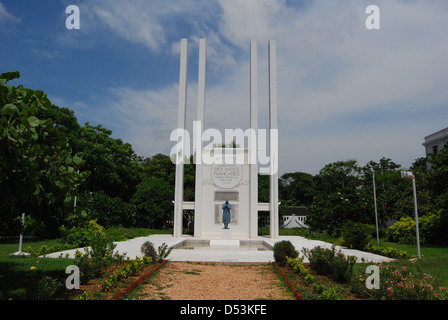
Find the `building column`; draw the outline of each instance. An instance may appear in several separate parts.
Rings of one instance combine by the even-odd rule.
[[[181,132],[179,139],[182,139],[180,144],[178,139],[176,154],[176,163],[175,186],[174,217],[173,222],[173,237],[182,237],[183,207],[184,174],[185,148],[185,134],[186,112],[187,86],[188,53],[188,39],[181,39],[181,46],[180,68],[179,85],[178,116],[178,125],[177,129]]]
[[[248,160],[249,160],[250,176],[250,201],[249,206],[250,210],[249,221],[249,236],[253,238],[258,236],[258,145],[257,141],[258,123],[258,77],[257,48],[257,40],[251,40],[250,61],[250,140]]]
[[[271,238],[278,238],[279,218],[278,193],[278,136],[277,113],[277,85],[276,50],[276,40],[270,40],[268,45],[269,57],[269,102],[270,144],[270,230]]]
[[[194,237],[202,237],[202,203],[203,181],[203,177],[202,156],[203,148],[202,135],[204,130],[205,116],[205,85],[206,63],[206,39],[199,39],[199,59],[198,82],[198,90],[197,119],[194,130],[195,156],[196,173],[195,180],[195,198],[194,221]]]

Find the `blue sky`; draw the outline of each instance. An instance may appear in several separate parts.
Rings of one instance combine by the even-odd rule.
[[[271,39],[277,40],[279,136],[279,173],[300,171],[316,174],[326,164],[339,160],[356,159],[361,165],[387,157],[407,168],[416,158],[424,156],[423,137],[448,126],[448,2],[440,0],[337,1],[323,0],[287,1],[283,0],[187,0],[183,1],[53,0],[38,1],[24,0],[0,0],[0,72],[20,70],[22,79],[12,82],[34,89],[44,90],[55,105],[72,108],[80,123],[100,124],[113,131],[113,136],[130,143],[138,155],[151,156],[159,152],[168,154],[174,144],[168,139],[177,122],[180,38],[188,38],[190,46],[187,115],[187,128],[191,128],[196,114],[198,38],[207,38],[206,128],[249,128],[249,67],[250,39],[258,39],[259,66],[259,127],[268,128],[267,42]],[[65,27],[66,7],[73,4],[80,8],[80,30],[69,30]],[[372,3],[380,8],[380,30],[367,30],[365,9]]]

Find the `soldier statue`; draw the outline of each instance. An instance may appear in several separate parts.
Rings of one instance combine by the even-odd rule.
[[[222,206],[223,214],[222,221],[224,224],[224,229],[229,229],[228,224],[229,224],[231,220],[230,211],[232,206],[231,205],[228,201],[228,199],[227,198],[225,202]]]

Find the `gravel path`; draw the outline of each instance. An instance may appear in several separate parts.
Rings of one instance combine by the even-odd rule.
[[[292,294],[277,275],[271,266],[263,264],[255,265],[216,265],[181,262],[168,262],[157,274],[148,279],[148,284],[144,285],[139,291],[141,295],[140,300],[244,300],[267,299],[273,300],[294,299]]]

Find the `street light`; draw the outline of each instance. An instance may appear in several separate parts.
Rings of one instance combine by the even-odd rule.
[[[415,210],[416,231],[417,242],[418,258],[421,258],[420,248],[419,231],[418,217],[417,200],[416,188],[415,177],[413,173],[408,171],[402,171],[401,173],[401,177],[405,179],[411,179],[413,183],[414,204]]]
[[[373,189],[374,197],[375,215],[376,224],[377,238],[377,242],[379,246],[380,244],[379,236],[378,219],[377,206],[376,191],[375,174],[374,170],[373,173]]]

